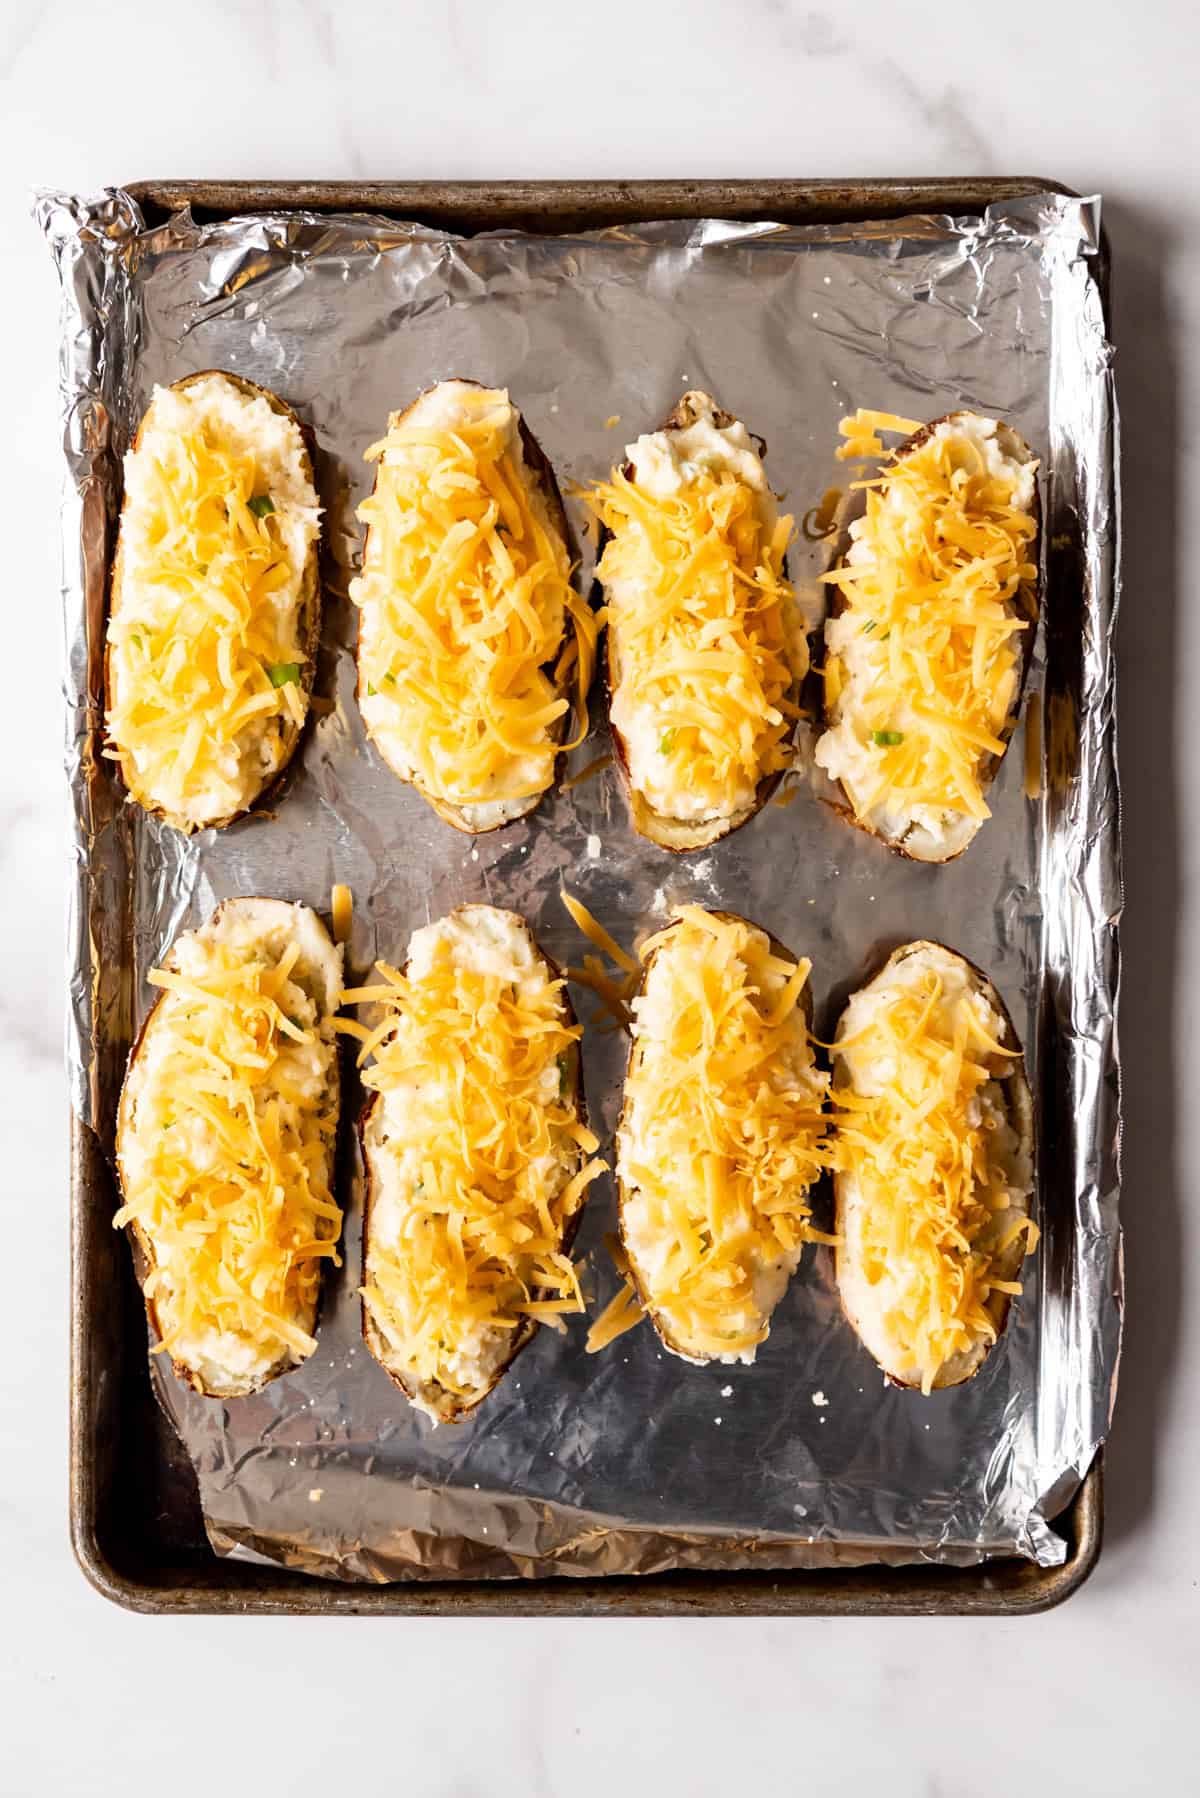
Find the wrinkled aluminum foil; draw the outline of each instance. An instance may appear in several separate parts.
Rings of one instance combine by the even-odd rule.
[[[333,881],[349,882],[356,901],[351,967],[402,957],[412,928],[469,899],[517,907],[557,960],[579,960],[581,945],[557,898],[564,881],[624,943],[661,920],[672,901],[695,900],[745,911],[813,961],[819,1035],[879,955],[911,936],[943,938],[991,973],[1022,1030],[1039,1107],[1041,1242],[1005,1338],[970,1385],[924,1398],[889,1388],[840,1316],[828,1249],[809,1250],[753,1368],[691,1368],[666,1354],[647,1324],[590,1358],[579,1322],[565,1338],[545,1329],[471,1422],[436,1429],[409,1407],[364,1350],[359,1331],[361,1193],[347,1169],[345,1265],[328,1278],[316,1354],[256,1397],[222,1405],[182,1389],[156,1357],[153,1381],[195,1464],[209,1536],[216,1549],[354,1580],[972,1559],[1012,1550],[1051,1565],[1065,1554],[1048,1521],[1068,1501],[1106,1433],[1115,1385],[1121,1318],[1115,1010],[1120,882],[1112,640],[1117,583],[1116,418],[1096,270],[1098,204],[1046,195],[996,207],[982,220],[935,218],[805,229],[703,220],[546,239],[509,232],[463,239],[378,217],[278,213],[197,225],[186,212],[150,229],[117,189],[90,199],[44,194],[37,207],[63,277],[62,414],[68,474],[63,517],[68,765],[76,824],[68,1054],[75,1106],[108,1146],[130,1036],[153,997],[143,978],[174,938],[232,893],[278,894],[325,910]],[[1041,456],[1048,590],[1031,683],[1046,730],[1027,798],[1022,731],[992,793],[993,818],[960,862],[933,868],[899,860],[816,803],[811,783],[708,852],[675,859],[634,836],[611,768],[551,799],[533,819],[472,843],[444,826],[367,746],[353,697],[355,507],[370,485],[363,451],[418,389],[455,374],[509,386],[565,487],[601,474],[692,385],[707,388],[769,441],[768,472],[798,517],[851,472],[833,459],[839,417],[860,404],[928,419],[961,404],[1010,419]],[[121,487],[121,458],[155,386],[208,366],[232,370],[277,390],[315,431],[325,523],[326,624],[315,717],[293,777],[271,813],[188,841],[127,805],[98,749],[105,581]],[[591,1027],[585,1053],[588,1100],[601,1131],[616,1124],[625,1044]],[[594,1309],[617,1287],[601,1238],[613,1225],[613,1191],[594,1187],[579,1243]],[[798,541],[792,574],[810,599],[829,545]],[[580,770],[608,746],[602,717],[571,763]],[[592,550],[581,507],[569,498],[588,580]]]

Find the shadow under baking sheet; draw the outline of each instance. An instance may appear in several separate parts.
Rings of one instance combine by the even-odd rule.
[[[1175,1378],[1181,1302],[1181,1199],[1174,1036],[1177,1001],[1178,914],[1180,904],[1179,789],[1175,758],[1179,624],[1178,546],[1180,515],[1176,331],[1168,297],[1171,239],[1163,220],[1106,201],[1106,220],[1118,272],[1113,294],[1118,390],[1125,446],[1122,475],[1125,590],[1118,640],[1118,716],[1126,779],[1123,814],[1125,889],[1121,1015],[1123,1106],[1123,1187],[1128,1196],[1127,1326],[1121,1373],[1124,1391],[1106,1454],[1109,1543],[1122,1544],[1149,1519],[1155,1500],[1156,1471]]]

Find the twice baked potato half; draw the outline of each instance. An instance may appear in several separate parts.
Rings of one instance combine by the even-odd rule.
[[[814,750],[816,764],[840,785],[849,819],[912,859],[943,863],[961,854],[990,814],[986,798],[1018,719],[1038,614],[1039,465],[1020,436],[1004,422],[960,410],[911,432],[867,489],[865,514],[850,525],[848,551],[826,578],[835,591],[825,629],[824,730]],[[861,413],[842,428],[903,429],[910,422]]]
[[[387,435],[366,452],[376,466],[375,488],[358,511],[367,528],[361,573],[349,590],[359,610],[358,701],[368,735],[392,770],[416,788],[445,822],[468,834],[483,834],[531,813],[554,782],[557,757],[563,752],[573,691],[578,713],[577,741],[586,733],[586,697],[594,667],[597,626],[591,610],[574,588],[568,524],[552,468],[507,391],[453,379],[434,386],[389,420]]]
[[[161,990],[131,1054],[119,1104],[116,1148],[123,1203],[113,1223],[128,1227],[136,1245],[149,1320],[178,1377],[206,1396],[232,1398],[251,1394],[313,1353],[323,1260],[336,1257],[342,1215],[332,1191],[340,1089],[334,1019],[342,983],[342,953],[311,909],[271,898],[226,900],[201,927],[181,934],[150,981]]]
[[[836,1272],[844,1314],[891,1382],[927,1392],[961,1383],[976,1373],[1004,1330],[1024,1259],[1036,1244],[1037,1230],[1029,1215],[1034,1179],[1034,1113],[1019,1038],[994,986],[963,957],[938,943],[917,941],[897,949],[877,976],[850,998],[836,1030],[831,1100],[837,1229]]]
[[[113,570],[105,656],[107,754],[118,762],[127,791],[145,809],[185,833],[230,824],[262,799],[293,757],[305,722],[315,672],[321,620],[318,550],[320,510],[305,430],[286,403],[254,382],[220,371],[204,371],[155,391],[124,464],[125,491]]]
[[[828,1240],[812,1229],[808,1193],[823,1167],[824,1104],[830,1077],[818,1067],[810,1035],[809,961],[796,959],[764,930],[733,914],[686,905],[642,949],[643,975],[632,1005],[633,1027],[617,1146],[620,1237],[639,1298],[667,1349],[689,1362],[752,1362],[808,1240]]]
[[[346,995],[383,1011],[373,1030],[364,1030],[364,1055],[374,1055],[362,1078],[372,1093],[359,1124],[365,1176],[363,1334],[369,1350],[414,1405],[438,1423],[461,1420],[485,1399],[544,1321],[562,1329],[564,1315],[584,1310],[570,1251],[589,1184],[605,1169],[586,1119],[579,1041],[581,1035],[561,977],[518,914],[486,905],[466,905],[413,933],[403,972],[380,963],[381,983]]]
[[[805,626],[787,577],[786,555],[793,519],[779,514],[758,446],[742,424],[704,392],[687,392],[660,428],[627,446],[625,463],[592,489],[588,501],[601,526],[603,547],[596,572],[605,592],[610,724],[636,830],[659,846],[679,853],[704,848],[748,821],[767,799],[792,758],[792,734],[809,660]]]

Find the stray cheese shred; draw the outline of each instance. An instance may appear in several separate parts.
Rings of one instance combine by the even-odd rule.
[[[927,1394],[949,1359],[997,1336],[993,1294],[1019,1291],[1006,1269],[1018,1237],[1030,1254],[1039,1234],[1026,1212],[1033,1177],[1027,1154],[1010,1122],[1003,1088],[1020,1064],[1020,1054],[997,1040],[1006,1027],[982,994],[972,990],[963,962],[945,951],[924,950],[856,995],[843,1017],[835,1047],[832,1161],[838,1175],[852,1183],[852,1197],[842,1207],[839,1276],[845,1290],[842,1259],[852,1260],[856,1299],[850,1311],[869,1309],[867,1343],[891,1371],[917,1376]]]
[[[586,1352],[593,1355],[639,1324],[646,1314],[641,1304],[632,1278],[626,1276],[614,1297],[594,1321],[587,1337]]]
[[[564,888],[560,890],[561,900],[578,929],[594,943],[604,954],[627,974],[638,974],[638,963],[615,940],[588,909]]]
[[[338,1111],[336,1047],[331,1021],[314,995],[318,983],[302,959],[300,945],[272,934],[252,944],[213,924],[180,940],[169,964],[148,977],[162,992],[126,1081],[119,1146],[124,1202],[114,1226],[134,1225],[149,1243],[154,1263],[143,1288],[157,1315],[161,1336],[157,1349],[204,1376],[208,1390],[227,1390],[240,1379],[251,1384],[287,1361],[311,1354],[322,1261],[336,1262],[342,1214],[330,1190]]]
[[[839,433],[845,440],[836,452],[837,460],[870,459],[886,453],[878,431],[910,437],[922,428],[920,422],[897,415],[860,408],[856,413],[840,420]]]
[[[345,944],[351,936],[353,921],[353,898],[351,889],[346,884],[338,883],[331,888],[331,915],[334,941],[339,944]]]
[[[640,983],[641,971],[638,962],[621,947],[584,904],[564,889],[560,889],[560,897],[573,922],[583,935],[597,946],[608,959],[622,971],[622,978],[615,979],[607,973],[599,957],[586,955],[582,965],[567,968],[569,980],[594,992],[608,1016],[609,1024],[600,1026],[602,1032],[615,1027],[628,1031],[632,1023],[630,1003]]]
[[[392,416],[387,435],[365,453],[378,466],[374,492],[358,511],[369,528],[363,574],[350,588],[361,613],[359,700],[370,733],[391,765],[430,797],[455,805],[508,806],[542,793],[552,782],[556,754],[582,741],[587,731],[586,697],[595,662],[597,618],[572,586],[569,552],[524,460],[518,415],[506,393],[456,382],[431,390],[409,412]],[[573,679],[578,717],[574,739],[564,744],[562,719],[571,708],[561,689]]]
[[[752,1360],[807,1240],[831,1240],[812,1228],[808,1192],[824,1164],[826,1075],[816,1065],[801,1003],[811,964],[777,955],[765,933],[745,921],[689,905],[641,950],[648,973],[635,1009],[634,1044],[618,1141],[618,1170],[623,1189],[622,1237],[644,1303],[660,1323],[671,1347],[690,1360]]]
[[[188,831],[221,820],[249,804],[279,766],[306,715],[306,625],[302,596],[306,560],[318,532],[319,510],[298,425],[272,410],[265,396],[245,394],[216,374],[181,388],[158,390],[126,465],[126,502],[121,525],[116,603],[108,628],[109,700],[106,753],[120,762],[127,787],[142,803],[162,809],[173,823]]]
[[[865,516],[852,527],[852,546],[843,564],[821,578],[838,589],[843,609],[826,624],[825,697],[830,726],[815,750],[817,763],[841,783],[858,819],[879,822],[885,835],[900,835],[915,819],[940,836],[948,818],[987,819],[983,772],[991,758],[1003,755],[1022,671],[1022,636],[1033,627],[1018,605],[1018,595],[1036,582],[1036,522],[1033,501],[1036,464],[1000,452],[994,422],[963,413],[940,425],[917,447],[889,464],[867,488]],[[849,452],[880,454],[876,430],[912,432],[913,421],[863,411],[841,424]]]
[[[504,926],[521,922],[492,908],[470,907],[435,927],[427,965],[411,976],[380,963],[381,983],[346,993],[347,1000],[376,1006],[382,1021],[364,1044],[363,1057],[375,1049],[363,1083],[379,1096],[365,1136],[374,1179],[362,1298],[385,1347],[386,1359],[417,1402],[430,1386],[464,1401],[478,1398],[508,1354],[514,1332],[534,1319],[562,1329],[564,1316],[584,1309],[576,1270],[562,1243],[590,1185],[605,1169],[596,1138],[579,1117],[573,1070],[581,1030],[569,1021],[562,986],[539,957],[525,967],[460,951],[463,940],[490,928],[504,946]]]
[[[584,497],[609,537],[599,562],[616,676],[612,717],[625,738],[632,784],[658,812],[670,817],[725,817],[751,802],[759,782],[791,764],[791,732],[798,714],[794,694],[807,669],[807,643],[794,621],[795,598],[783,568],[793,519],[774,515],[773,502],[729,465],[692,465],[666,490],[656,490],[633,469],[617,468]],[[671,444],[671,431],[641,442]]]

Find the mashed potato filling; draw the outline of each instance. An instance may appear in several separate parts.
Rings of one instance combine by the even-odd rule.
[[[709,395],[689,394],[682,403],[692,422],[640,437],[626,448],[627,465],[593,488],[588,502],[609,536],[597,570],[604,587],[614,680],[610,717],[625,743],[631,786],[659,815],[698,823],[731,816],[753,805],[760,781],[790,765],[796,689],[809,665],[804,627],[783,568],[793,520],[779,514],[758,452],[743,423],[722,418]]]
[[[375,1053],[363,1082],[377,1096],[363,1135],[373,1187],[366,1238],[363,1296],[378,1356],[401,1380],[414,1402],[437,1418],[447,1396],[469,1403],[481,1396],[512,1351],[515,1333],[536,1319],[562,1327],[562,1315],[584,1309],[576,1271],[562,1243],[591,1183],[605,1167],[594,1155],[598,1142],[579,1117],[574,1071],[581,1029],[569,1020],[561,979],[553,976],[519,916],[496,908],[472,904],[414,933],[404,973],[380,964],[381,983],[346,996],[382,1009],[382,1019],[365,1038],[363,1054]]]
[[[1006,750],[1007,726],[1021,680],[1025,636],[1033,627],[1017,596],[1036,582],[1035,462],[1017,452],[1015,439],[993,420],[962,412],[939,424],[929,437],[867,484],[866,514],[850,526],[851,544],[843,565],[824,578],[837,588],[843,608],[825,624],[827,727],[815,749],[816,764],[841,785],[856,816],[887,839],[927,853],[959,846],[990,814],[983,792],[985,765]]]
[[[164,967],[148,977],[162,993],[130,1068],[121,1100],[118,1156],[124,1202],[113,1223],[136,1225],[153,1258],[143,1293],[158,1317],[161,1351],[201,1378],[206,1392],[229,1395],[252,1389],[281,1366],[311,1354],[322,1260],[336,1257],[342,1214],[330,1190],[338,1110],[337,1049],[332,1017],[341,983],[342,954],[308,908],[276,901],[245,899],[227,902],[207,925],[179,937]]]
[[[320,513],[300,429],[261,394],[244,391],[220,373],[156,391],[135,445],[125,459],[125,499],[118,550],[116,599],[108,630],[108,753],[119,761],[130,793],[187,831],[220,821],[246,808],[283,764],[306,713],[305,569],[319,530]]]
[[[927,943],[893,963],[849,1001],[835,1041],[833,1162],[840,1186],[838,1276],[848,1314],[877,1361],[896,1377],[929,1392],[948,1361],[996,1338],[995,1297],[1021,1290],[1004,1269],[1018,1240],[1029,1253],[1038,1235],[1027,1214],[1034,1176],[1028,1146],[1020,1141],[1006,1090],[1022,1065],[1003,1017],[973,980],[970,965],[948,950]]]
[[[587,733],[584,702],[594,663],[596,624],[590,609],[570,585],[570,553],[525,455],[518,412],[505,391],[449,380],[423,394],[405,413],[392,416],[387,435],[366,453],[378,465],[375,490],[358,511],[369,528],[362,575],[351,584],[351,597],[360,609],[359,702],[368,732],[391,767],[427,796],[463,809],[475,830],[488,829],[522,815],[551,784],[570,705],[561,688],[573,677],[580,710],[580,736]],[[567,619],[574,623],[574,640],[566,639]]]
[[[645,985],[634,1003],[633,1046],[618,1141],[618,1172],[623,1188],[621,1233],[644,1303],[662,1324],[677,1354],[694,1361],[751,1362],[813,1231],[807,1195],[822,1166],[823,1108],[829,1078],[817,1066],[801,1003],[811,964],[775,953],[766,934],[743,920],[684,905],[672,925],[644,945]]]

